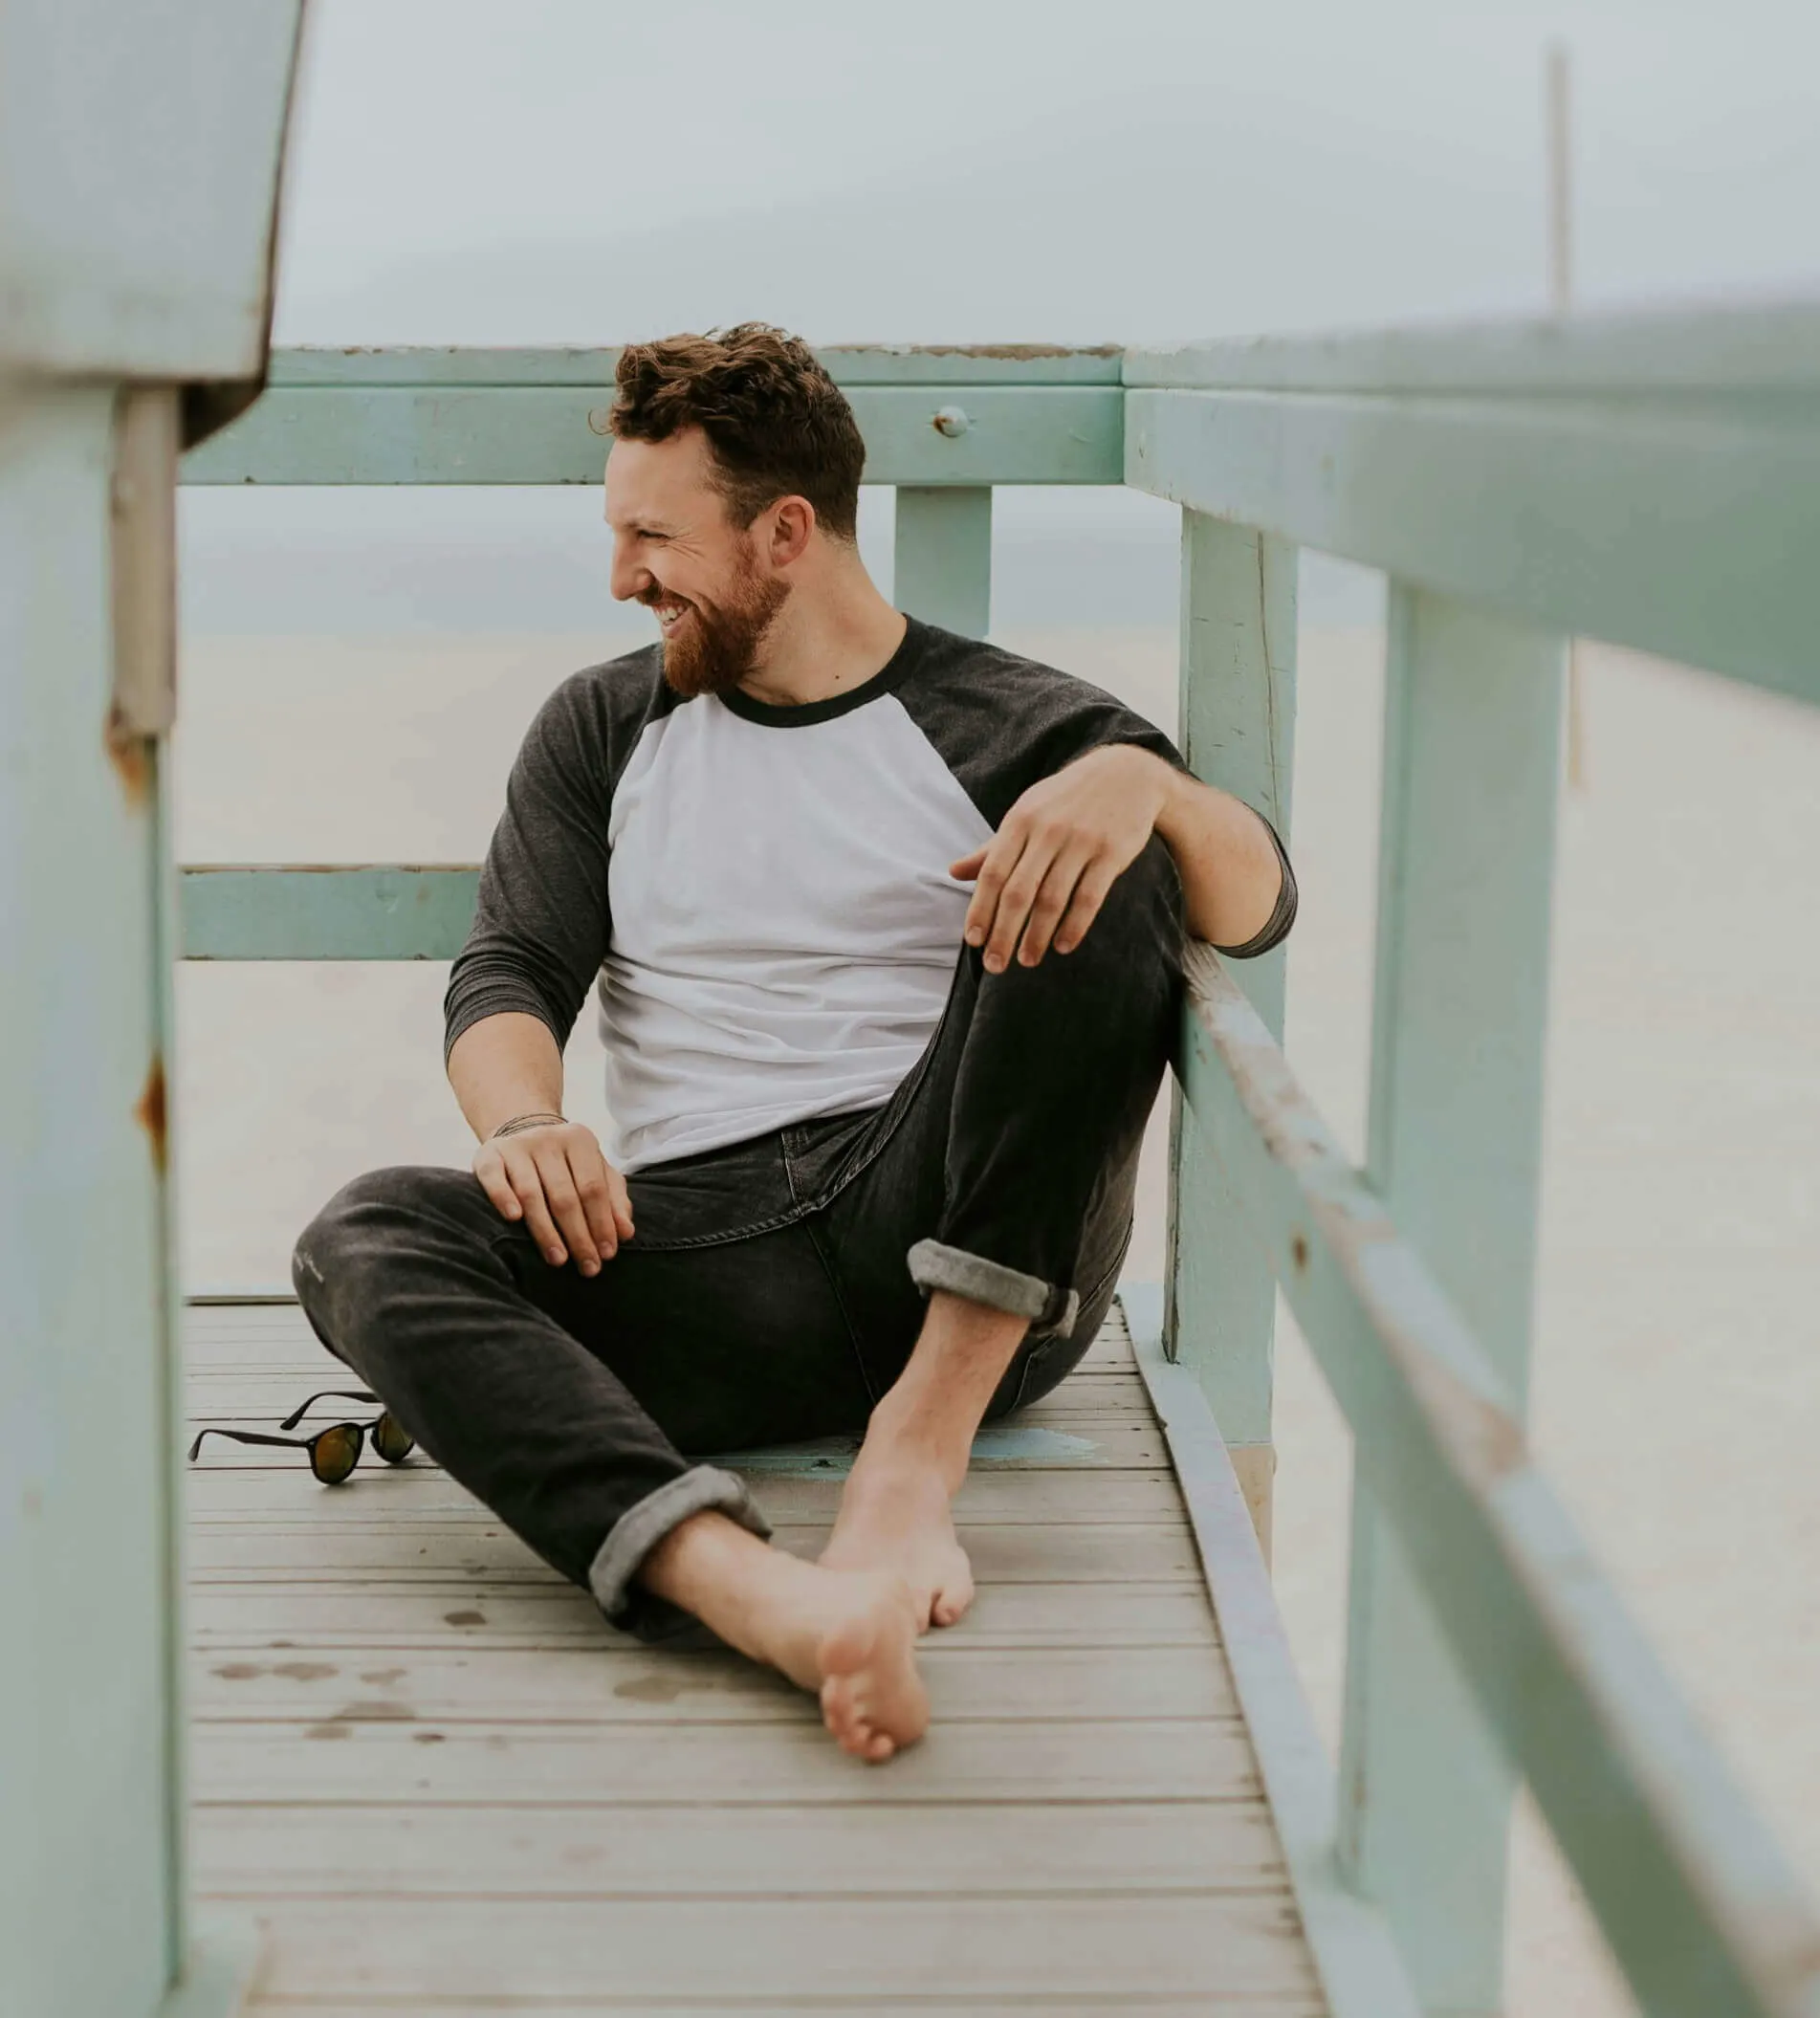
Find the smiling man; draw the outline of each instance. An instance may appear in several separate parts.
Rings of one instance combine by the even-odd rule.
[[[929,1714],[914,1642],[965,1613],[974,1587],[950,1514],[979,1423],[1045,1393],[1081,1359],[1107,1309],[1129,1233],[1138,1147],[1175,1030],[1183,929],[1242,957],[1275,945],[1293,922],[1296,886],[1275,833],[1258,814],[1191,777],[1162,735],[1104,692],[1061,672],[905,617],[871,583],[854,543],[863,444],[846,401],[804,345],[763,324],[629,347],[621,358],[605,491],[615,593],[654,610],[662,643],[570,677],[544,705],[519,752],[446,1002],[447,1071],[479,1143],[471,1169],[386,1168],[345,1186],[297,1242],[293,1279],[315,1329],[448,1469],[625,1629],[660,1640],[694,1620],[819,1696],[826,1726],[847,1751],[876,1762],[921,1736]],[[776,1550],[747,1485],[711,1454],[843,1433],[865,1437],[819,1563]],[[562,1045],[595,987],[615,1142],[562,1117]]]

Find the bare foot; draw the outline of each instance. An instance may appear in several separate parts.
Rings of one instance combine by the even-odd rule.
[[[820,1700],[825,1725],[846,1752],[879,1764],[924,1736],[930,1704],[913,1656],[920,1625],[917,1603],[900,1576],[878,1571],[827,1569],[774,1548],[718,1510],[689,1515],[649,1551],[638,1574],[647,1589],[702,1620],[732,1646],[778,1670]]]
[[[800,1686],[819,1696],[824,1723],[844,1750],[869,1763],[883,1763],[922,1737],[929,1722],[929,1700],[915,1663],[914,1644],[920,1629],[910,1592],[899,1578],[884,1574],[825,1570],[804,1566],[811,1577],[797,1581],[790,1599],[774,1614],[771,1630],[777,1634],[763,1654]]]
[[[923,1468],[865,1465],[863,1459],[848,1479],[833,1532],[819,1561],[832,1570],[887,1572],[902,1579],[909,1587],[916,1608],[919,1630],[954,1625],[970,1607],[976,1590],[970,1564],[954,1534],[948,1489],[939,1474]]]

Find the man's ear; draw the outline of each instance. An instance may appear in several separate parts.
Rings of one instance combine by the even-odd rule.
[[[804,497],[792,494],[778,500],[768,509],[771,525],[767,544],[768,556],[774,567],[786,567],[800,558],[808,545],[817,522],[814,508]]]

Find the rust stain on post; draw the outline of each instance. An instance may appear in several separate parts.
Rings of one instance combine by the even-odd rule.
[[[148,796],[151,777],[151,740],[132,729],[117,703],[110,710],[104,728],[104,746],[109,761],[121,779],[127,803],[135,808],[144,805]]]
[[[134,1118],[145,1131],[150,1141],[155,1167],[161,1174],[165,1171],[167,1156],[167,1108],[166,1082],[162,1056],[154,1053],[141,1096],[134,1109]]]

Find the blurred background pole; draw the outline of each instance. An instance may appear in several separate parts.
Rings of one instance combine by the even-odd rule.
[[[1550,43],[1545,58],[1545,92],[1547,165],[1549,312],[1558,319],[1571,313],[1573,287],[1571,78],[1570,54],[1565,42]],[[1568,784],[1577,789],[1586,785],[1582,656],[1578,639],[1568,640],[1567,702],[1567,771]]]

